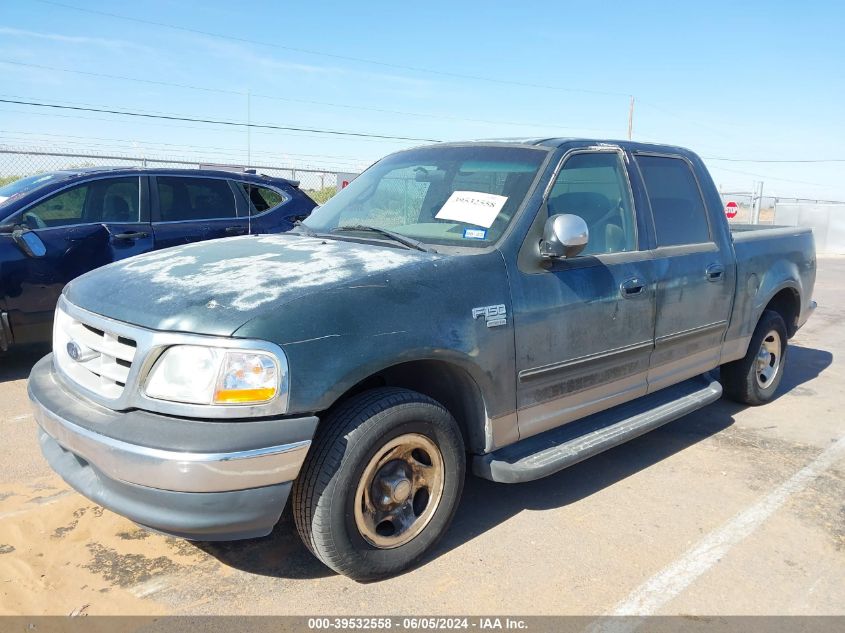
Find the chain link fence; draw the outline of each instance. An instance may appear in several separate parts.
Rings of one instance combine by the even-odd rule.
[[[26,148],[0,146],[0,187],[20,178],[50,171],[91,167],[115,167],[214,168],[233,170],[244,170],[247,166],[230,163],[155,156],[133,156],[122,154],[102,154],[94,152],[72,153]],[[269,176],[281,177],[301,182],[299,187],[319,203],[323,203],[335,194],[340,178],[347,179],[355,174],[306,167],[252,164],[248,168]]]

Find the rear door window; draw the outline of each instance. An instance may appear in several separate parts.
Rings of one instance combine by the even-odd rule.
[[[711,241],[706,209],[699,187],[688,163],[680,158],[658,156],[638,155],[636,160],[644,181],[653,215],[658,246],[667,246],[704,243]]]
[[[185,221],[232,218],[237,217],[235,197],[226,179],[156,176],[160,216],[161,221]]]

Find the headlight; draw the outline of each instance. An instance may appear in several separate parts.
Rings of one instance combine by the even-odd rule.
[[[285,358],[265,351],[224,349],[189,345],[177,345],[167,349],[156,362],[146,381],[145,392],[148,397],[162,400],[205,405],[262,404],[287,395],[287,366]]]

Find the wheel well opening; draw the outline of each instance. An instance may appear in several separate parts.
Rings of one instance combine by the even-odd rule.
[[[486,414],[482,394],[477,384],[465,370],[447,362],[434,360],[419,360],[399,364],[385,369],[361,381],[342,395],[332,406],[336,406],[352,396],[367,390],[385,386],[405,388],[419,392],[441,403],[452,415],[458,424],[462,434],[466,449],[471,452],[483,452],[485,444],[485,430]]]
[[[787,333],[790,338],[794,335],[798,328],[798,321],[800,310],[800,300],[797,291],[791,288],[785,288],[777,293],[770,301],[767,305],[765,309],[774,311],[780,314],[786,325],[787,329]]]

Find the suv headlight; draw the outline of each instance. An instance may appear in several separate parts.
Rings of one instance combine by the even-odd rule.
[[[177,345],[169,348],[159,357],[148,376],[144,388],[146,395],[151,398],[176,402],[205,405],[243,405],[267,403],[278,398],[287,398],[288,371],[286,359],[270,352],[258,350],[217,348],[191,345]]]

